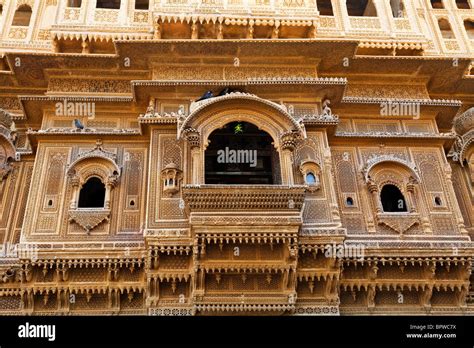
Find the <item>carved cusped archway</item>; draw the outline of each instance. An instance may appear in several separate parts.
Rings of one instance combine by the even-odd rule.
[[[363,169],[363,174],[375,208],[378,225],[383,225],[397,232],[401,235],[408,231],[412,228],[421,223],[417,205],[417,188],[420,181],[417,168],[412,164],[402,159],[398,159],[390,156],[383,156],[376,158],[371,158]]]
[[[190,115],[181,121],[178,131],[178,138],[187,140],[190,148],[191,156],[191,166],[187,172],[191,173],[189,181],[195,184],[205,184],[204,154],[209,145],[209,136],[215,131],[235,122],[250,123],[270,136],[274,147],[278,153],[281,170],[281,184],[293,184],[293,179],[291,153],[294,149],[297,139],[304,137],[304,133],[299,125],[286,110],[283,106],[252,95],[240,93],[231,93],[231,94],[206,100],[199,105],[193,107]]]
[[[78,155],[72,163],[68,167],[67,174],[69,179],[69,183],[72,187],[72,191],[69,214],[69,220],[76,223],[89,233],[93,229],[103,222],[108,220],[110,215],[111,195],[112,189],[118,185],[121,172],[121,168],[116,164],[116,154],[104,150],[99,142],[95,149]],[[90,184],[96,182],[104,186],[103,197],[99,197],[99,201],[104,203],[99,206],[95,204],[88,206],[84,204],[80,206],[79,201],[86,202],[88,200],[81,199],[81,195],[91,194],[85,191],[95,186]]]

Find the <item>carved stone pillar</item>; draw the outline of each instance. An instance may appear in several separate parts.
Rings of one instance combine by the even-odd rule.
[[[450,201],[453,202],[457,202],[457,198],[454,189],[452,178],[452,170],[449,164],[447,162],[444,169],[444,171],[446,176],[448,192],[447,191]],[[453,207],[455,218],[456,216],[457,225],[461,233],[465,235],[468,235],[468,231],[466,230],[463,217],[458,204],[455,204]]]
[[[184,135],[189,145],[191,153],[191,173],[192,175],[191,180],[191,184],[195,185],[200,184],[200,176],[201,158],[201,154],[202,150],[201,148],[200,133],[196,130],[192,128],[189,128],[184,131]]]
[[[414,213],[416,212],[416,208],[415,201],[416,203],[415,192],[415,186],[417,183],[416,179],[414,177],[410,177],[409,181],[406,187],[407,188],[408,196],[408,201],[410,213]]]
[[[78,204],[80,188],[80,180],[78,176],[74,174],[70,175],[70,182],[72,186],[72,193],[70,203],[70,209],[76,209],[78,208]]]
[[[378,214],[383,212],[383,207],[379,198],[379,192],[378,187],[370,178],[367,184],[370,193],[371,193],[373,201],[375,206],[376,212]]]
[[[280,143],[281,143],[280,150],[281,148],[281,157],[282,183],[288,185],[294,185],[293,170],[293,152],[296,146],[296,134],[292,132],[288,132],[281,135]]]

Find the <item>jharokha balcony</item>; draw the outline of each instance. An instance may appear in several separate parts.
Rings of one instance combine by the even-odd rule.
[[[232,211],[259,210],[274,210],[292,212],[299,212],[303,206],[305,194],[305,186],[262,185],[188,185],[183,188],[184,199],[192,212]]]

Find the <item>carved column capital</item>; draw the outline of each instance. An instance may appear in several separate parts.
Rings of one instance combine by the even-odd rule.
[[[296,148],[297,136],[295,132],[291,131],[289,132],[283,133],[280,138],[281,145],[281,149],[284,150],[289,150],[291,153]]]
[[[197,130],[193,128],[188,128],[183,131],[183,133],[184,137],[187,141],[192,149],[201,147],[200,132]]]

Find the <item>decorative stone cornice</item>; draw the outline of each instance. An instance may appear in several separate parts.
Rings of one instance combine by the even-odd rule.
[[[121,170],[117,163],[117,156],[115,153],[104,150],[101,140],[98,140],[94,149],[78,154],[73,161],[68,167],[68,174],[71,174],[75,166],[80,162],[90,159],[103,159],[111,163],[117,173],[115,175],[120,177]]]

